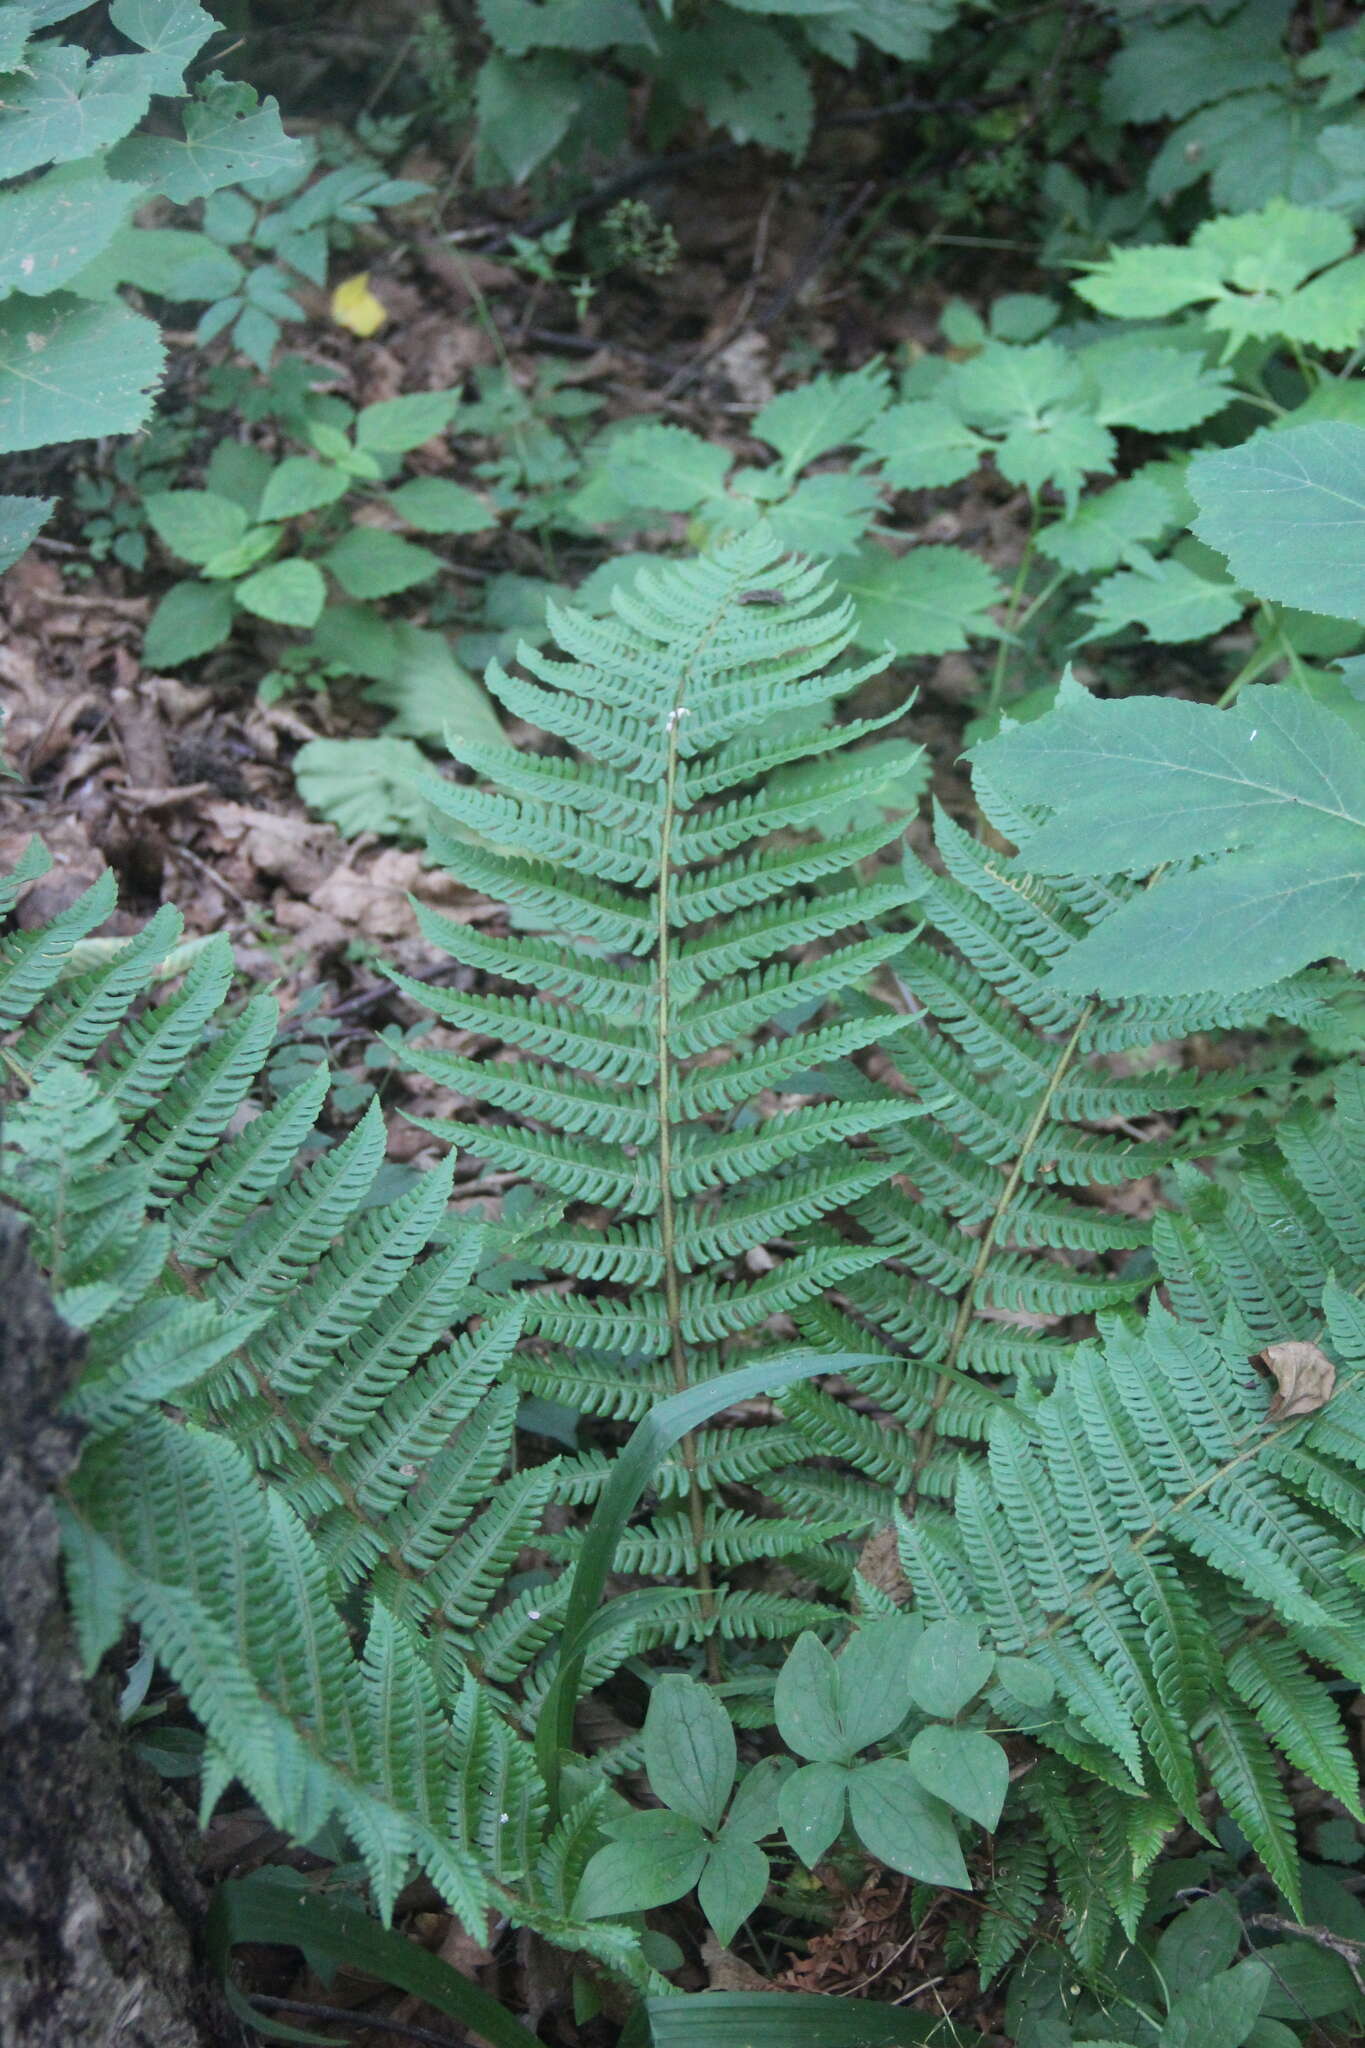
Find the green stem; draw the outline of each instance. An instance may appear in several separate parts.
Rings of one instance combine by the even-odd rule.
[[[1009,640],[1004,636],[1013,634],[1017,624],[1020,604],[1032,563],[1037,533],[1037,504],[1031,500],[1031,519],[1029,531],[1007,602],[1005,619],[999,641],[984,715],[990,717],[998,712],[1003,697],[1009,646]]]

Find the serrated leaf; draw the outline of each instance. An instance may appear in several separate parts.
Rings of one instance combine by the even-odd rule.
[[[119,145],[108,163],[112,175],[131,178],[183,205],[203,197],[225,185],[254,182],[302,170],[305,160],[303,143],[284,134],[274,99],[259,101],[252,88],[214,75],[183,113],[183,138],[140,134]]]
[[[449,535],[465,534],[488,530],[496,524],[496,519],[486,504],[474,491],[444,478],[420,476],[387,493],[389,503],[407,523],[421,531]]]
[[[920,547],[898,558],[878,549],[866,548],[841,575],[841,583],[855,604],[857,644],[876,652],[889,645],[895,654],[939,654],[966,648],[970,635],[992,635],[995,629],[986,608],[1003,600],[1005,593],[996,576],[979,557],[951,547]]]
[[[1147,183],[1150,196],[1163,202],[1208,174],[1213,204],[1225,214],[1245,214],[1280,199],[1309,206],[1325,202],[1337,182],[1337,171],[1321,150],[1321,138],[1332,116],[1278,90],[1241,94],[1204,109],[1172,132],[1150,166]]]
[[[120,284],[127,283],[175,302],[197,303],[229,297],[238,291],[245,274],[242,265],[230,252],[217,246],[210,238],[191,229],[120,227],[104,250],[73,279],[71,288],[85,298],[107,298]]]
[[[355,427],[355,446],[373,453],[397,453],[410,451],[443,432],[449,424],[459,402],[459,393],[446,390],[408,394],[363,407],[357,416]]]
[[[296,784],[305,803],[335,825],[348,838],[367,832],[419,840],[425,835],[426,806],[417,785],[429,771],[429,762],[414,743],[397,737],[366,740],[313,740],[301,747],[293,762]]]
[[[0,575],[9,569],[23,554],[41,529],[54,508],[57,500],[17,496],[0,496]]]
[[[752,142],[800,158],[804,153],[812,130],[814,102],[806,71],[786,38],[763,23],[731,19],[704,20],[696,27],[674,33],[662,51],[670,83],[686,102],[701,107],[710,126],[727,129],[738,143]]]
[[[711,1848],[698,1887],[698,1904],[723,1945],[728,1946],[739,1928],[761,1904],[768,1885],[769,1871],[767,1855],[750,1840],[725,1838]]]
[[[1098,583],[1084,608],[1095,623],[1085,638],[1092,639],[1138,624],[1153,641],[1168,645],[1209,637],[1241,617],[1246,602],[1231,583],[1212,581],[1175,557],[1158,560],[1136,561],[1133,568],[1119,571]]]
[[[1234,400],[1230,371],[1222,365],[1209,365],[1194,351],[1163,348],[1125,339],[1091,347],[1081,359],[1094,395],[1095,416],[1103,425],[1131,427],[1149,433],[1183,432],[1226,408]]]
[[[184,489],[149,494],[144,501],[144,509],[155,532],[169,550],[185,560],[201,566],[238,544],[249,529],[249,518],[240,505],[209,490]]]
[[[778,1729],[788,1746],[799,1754],[819,1762],[846,1762],[853,1752],[840,1720],[840,1687],[836,1663],[825,1645],[809,1630],[799,1636],[778,1675],[774,1691],[774,1709]]]
[[[884,366],[873,362],[853,374],[820,375],[768,401],[753,419],[752,432],[778,451],[784,473],[791,478],[817,457],[860,440],[887,403],[891,383]]]
[[[322,560],[350,596],[364,600],[387,596],[415,585],[441,570],[443,564],[436,554],[383,529],[355,526],[325,553]]]
[[[1184,14],[1175,22],[1138,23],[1107,70],[1102,91],[1104,113],[1111,122],[1151,123],[1166,117],[1178,119],[1211,100],[1280,82],[1286,65],[1280,46],[1285,10],[1278,0],[1254,0],[1231,17],[1213,21],[1200,14]]]
[[[721,492],[732,461],[728,450],[707,443],[685,429],[664,423],[651,423],[616,436],[607,447],[603,467],[610,486],[631,505],[667,511],[688,511]]]
[[[136,430],[150,414],[153,394],[162,374],[166,354],[154,324],[121,304],[90,305],[67,294],[57,294],[35,306],[17,298],[0,305],[0,453]]]
[[[895,1759],[883,1759],[857,1767],[849,1777],[848,1800],[853,1828],[866,1848],[883,1863],[921,1882],[971,1890],[971,1883],[948,1809],[921,1789],[908,1764]]]
[[[36,25],[33,8],[13,3],[0,9],[0,73],[18,68],[28,39]]]
[[[137,187],[110,182],[97,161],[60,167],[19,190],[0,196],[0,298],[13,291],[36,296],[67,284],[108,246],[141,195]]]
[[[281,520],[300,515],[334,502],[344,496],[351,481],[339,468],[307,457],[297,456],[286,458],[273,468],[261,499],[260,517],[269,520]]]
[[[109,12],[111,23],[123,34],[146,51],[152,92],[164,95],[177,95],[184,90],[184,71],[218,27],[216,21],[194,0],[112,0]]]
[[[1039,873],[1145,873],[1165,862],[1201,857],[1201,865],[1158,882],[1109,917],[1067,953],[1053,974],[1061,987],[1117,995],[1243,990],[1274,981],[1325,955],[1365,965],[1365,941],[1359,911],[1365,862],[1365,752],[1351,728],[1322,705],[1286,685],[1249,686],[1231,709],[1147,697],[1104,703],[1065,683],[1054,709],[1032,725],[1013,727],[972,751],[990,782],[1020,804],[1053,806],[1058,788],[1067,790],[1066,807],[1024,838],[1020,858]]]
[[[734,1728],[725,1709],[704,1685],[681,1674],[667,1674],[653,1688],[644,1728],[643,1755],[652,1792],[668,1807],[712,1832],[718,1827],[735,1780],[737,1751]]]
[[[1023,423],[1010,429],[994,447],[994,457],[1002,475],[1034,496],[1050,483],[1061,493],[1068,506],[1074,506],[1087,474],[1111,472],[1117,447],[1111,433],[1091,413],[1079,407],[1055,407],[1036,422]]]
[[[934,400],[917,400],[894,405],[874,421],[862,438],[862,444],[881,459],[886,481],[896,489],[936,489],[962,480],[976,470],[989,444],[949,406]]]
[[[1132,548],[1146,542],[1156,542],[1174,521],[1175,507],[1171,493],[1155,479],[1139,474],[1088,496],[1070,518],[1057,521],[1038,534],[1037,549],[1073,574],[1096,574],[1129,559]]]
[[[964,1622],[946,1620],[930,1623],[918,1638],[908,1663],[908,1682],[913,1700],[925,1713],[946,1719],[956,1715],[986,1683],[994,1666],[994,1653],[981,1647],[979,1628]]]
[[[624,1838],[610,1842],[589,1860],[573,1901],[574,1917],[588,1919],[629,1914],[674,1901],[688,1893],[698,1881],[707,1859],[707,1844],[698,1824],[672,1812],[659,1810],[632,1813],[616,1824]]]
[[[805,478],[797,484],[790,498],[769,507],[766,520],[779,541],[792,551],[832,561],[855,550],[880,506],[875,480],[852,472],[829,472]]]
[[[153,88],[149,59],[123,56],[90,61],[85,51],[74,45],[45,41],[29,48],[22,69],[6,82],[3,125],[0,129],[0,178],[10,179],[46,164],[92,158],[127,134],[147,110]]]
[[[160,602],[149,623],[143,645],[143,663],[150,670],[173,667],[216,649],[230,637],[233,623],[233,597],[228,585],[183,581],[172,586]]]
[[[1009,1783],[1009,1760],[998,1742],[979,1730],[939,1726],[922,1729],[910,1744],[907,1761],[920,1787],[992,1833],[999,1821]]]
[[[236,603],[256,615],[278,624],[303,628],[315,625],[326,603],[326,580],[314,563],[296,557],[271,564],[235,586]]]
[[[1188,484],[1200,508],[1193,527],[1201,538],[1227,556],[1232,574],[1256,594],[1336,617],[1365,621],[1365,427],[1324,422],[1257,435],[1239,447],[1202,454],[1189,466]]]
[[[843,1824],[846,1795],[851,1774],[845,1766],[830,1761],[806,1764],[782,1780],[778,1795],[779,1817],[789,1845],[808,1867],[812,1869],[833,1843]]]

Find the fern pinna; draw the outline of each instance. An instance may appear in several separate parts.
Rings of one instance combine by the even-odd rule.
[[[433,854],[458,880],[508,905],[516,928],[500,938],[418,908],[426,937],[510,992],[435,990],[396,976],[399,986],[461,1035],[468,1050],[412,1052],[423,1074],[509,1120],[418,1119],[494,1166],[526,1175],[570,1205],[568,1219],[537,1240],[537,1257],[560,1278],[528,1299],[526,1344],[510,1367],[524,1387],[589,1415],[636,1418],[659,1396],[720,1373],[732,1345],[762,1343],[775,1325],[883,1258],[832,1220],[889,1177],[886,1141],[923,1107],[886,1084],[846,1101],[823,1101],[819,1068],[893,1035],[901,1021],[887,1004],[842,1002],[902,948],[908,885],[897,866],[862,871],[903,829],[877,805],[879,775],[856,745],[880,720],[826,725],[827,706],[877,667],[829,671],[851,638],[851,607],[830,601],[820,570],[788,558],[762,533],[743,537],[711,558],[642,574],[608,620],[555,609],[551,624],[567,659],[521,649],[522,676],[494,664],[488,682],[507,709],[573,751],[550,754],[453,739],[455,757],[493,785],[432,780]],[[655,1576],[682,1568],[698,1575],[709,1614],[714,1572],[755,1558],[810,1552],[849,1523],[837,1501],[815,1518],[765,1519],[715,1504],[716,1482],[757,1478],[805,1448],[790,1428],[707,1433],[684,1445],[681,1504],[666,1498],[650,1529],[634,1533],[623,1568]],[[763,1621],[764,1599],[735,1591],[719,1608],[725,1627]],[[867,821],[829,838],[809,834],[855,799]]]
[[[516,1303],[489,1289],[500,1228],[448,1218],[449,1171],[436,1170],[377,1200],[386,1130],[375,1105],[330,1149],[314,1133],[329,1081],[323,1068],[243,1122],[276,1038],[276,1005],[269,995],[233,1002],[231,950],[222,938],[179,946],[180,916],[167,907],[133,940],[90,939],[116,902],[108,874],[51,924],[0,944],[0,1020],[12,1035],[1,1056],[15,1086],[0,1136],[0,1193],[24,1210],[63,1315],[87,1331],[86,1371],[69,1404],[88,1437],[64,1512],[70,1584],[83,1651],[93,1665],[131,1620],[206,1732],[201,1793],[207,1811],[234,1778],[300,1842],[337,1815],[364,1860],[382,1911],[417,1864],[472,1930],[495,1900],[552,1939],[648,1978],[625,1930],[578,1925],[568,1910],[587,1844],[583,1814],[553,1829],[520,1715],[519,1680],[554,1626],[543,1595],[505,1587],[514,1558],[539,1527],[555,1466],[505,1477],[517,1396],[498,1376],[521,1325]],[[35,844],[0,889],[0,915],[49,863]]]

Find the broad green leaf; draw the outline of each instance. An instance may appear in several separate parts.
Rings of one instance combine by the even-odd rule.
[[[801,1755],[819,1762],[848,1762],[854,1751],[840,1719],[840,1687],[837,1667],[829,1650],[811,1631],[801,1633],[779,1672],[774,1690],[774,1710],[778,1729],[787,1745]]]
[[[414,393],[378,402],[363,408],[356,418],[355,439],[356,447],[375,453],[397,453],[410,451],[443,432],[450,422],[459,403],[459,392],[446,390]]]
[[[898,404],[881,413],[862,437],[862,445],[881,458],[885,480],[896,489],[937,489],[959,481],[973,473],[990,445],[948,405],[927,398]]]
[[[1079,296],[1105,314],[1122,319],[1156,319],[1217,296],[1221,289],[1221,266],[1215,254],[1196,246],[1141,245],[1112,251],[1108,259],[1074,281],[1073,288]]]
[[[0,9],[0,72],[7,72],[18,68],[27,42],[36,24],[33,8],[13,3]]]
[[[1241,1915],[1228,1893],[1219,1892],[1196,1901],[1177,1915],[1162,1933],[1157,1943],[1156,1960],[1170,1998],[1201,1984],[1230,1968],[1240,1950],[1243,1934]]]
[[[781,1783],[794,1767],[791,1759],[779,1756],[761,1758],[745,1775],[736,1792],[724,1829],[725,1836],[756,1840],[775,1832],[780,1824],[778,1797]]]
[[[964,1622],[946,1620],[930,1623],[918,1638],[908,1663],[908,1680],[913,1702],[928,1714],[948,1719],[958,1713],[988,1681],[995,1662],[993,1653],[980,1647],[980,1629]]]
[[[993,340],[968,361],[952,370],[950,385],[952,401],[964,419],[976,426],[997,432],[1021,424],[1041,425],[1052,408],[1073,403],[1083,395],[1081,372],[1074,357],[1056,341],[1043,341],[1023,347]]]
[[[495,52],[480,67],[475,95],[481,161],[481,175],[496,183],[499,168],[513,184],[522,182],[558,146],[578,110],[583,89],[580,69],[558,54],[538,54],[514,60]]]
[[[134,57],[110,57],[91,62],[83,48],[57,42],[41,42],[28,49],[23,67],[7,80],[0,137],[0,178],[11,179],[47,163],[63,163],[93,157],[125,136],[147,111],[152,90],[150,59]]]
[[[806,71],[789,42],[779,32],[757,21],[705,18],[695,27],[675,32],[663,47],[663,65],[670,84],[687,103],[700,106],[711,126],[727,129],[738,143],[750,142],[800,158],[805,152],[813,124],[814,102]]]
[[[0,575],[9,569],[22,555],[42,528],[55,506],[56,499],[15,496],[0,496]]]
[[[731,465],[730,451],[705,442],[685,429],[662,423],[650,423],[616,436],[607,447],[604,466],[608,484],[631,505],[669,511],[690,511],[706,499],[720,493]]]
[[[173,667],[214,650],[231,636],[234,610],[231,589],[226,585],[184,580],[172,586],[160,602],[149,623],[142,648],[144,666],[151,670]]]
[[[806,1764],[782,1780],[778,1796],[779,1817],[788,1842],[807,1867],[813,1867],[828,1850],[843,1825],[846,1793],[853,1774],[842,1764],[826,1761]]]
[[[208,558],[202,565],[202,575],[211,580],[229,580],[247,575],[257,563],[269,557],[279,545],[283,530],[277,525],[253,526],[234,544]]]
[[[984,2048],[985,2037],[953,2020],[908,2012],[896,2006],[867,1999],[772,1992],[704,1992],[645,2000],[654,2048]]]
[[[866,431],[886,405],[891,384],[884,366],[873,362],[855,373],[843,375],[820,375],[768,401],[755,417],[751,432],[777,450],[785,475],[790,478],[819,456],[864,439]]]
[[[1042,530],[1037,539],[1038,550],[1074,574],[1093,574],[1116,567],[1140,544],[1157,541],[1174,522],[1175,506],[1171,493],[1157,480],[1141,473],[1088,496],[1070,518],[1058,520]]]
[[[113,26],[148,53],[147,66],[153,93],[175,96],[184,90],[184,71],[217,28],[217,22],[194,0],[112,0],[109,12]]]
[[[1226,408],[1234,399],[1229,369],[1208,364],[1193,350],[1164,348],[1126,339],[1100,344],[1086,351],[1081,361],[1094,394],[1095,417],[1106,426],[1126,426],[1150,433],[1183,432]]]
[[[480,17],[485,31],[499,49],[515,57],[543,47],[589,51],[634,44],[653,48],[654,38],[636,0],[480,0]]]
[[[436,554],[383,529],[356,525],[326,552],[322,560],[350,596],[364,600],[387,596],[415,585],[440,571],[444,565]]]
[[[61,167],[20,189],[0,196],[0,298],[14,291],[35,296],[67,284],[111,242],[131,208],[141,197],[137,187],[109,182],[99,162],[84,162]]]
[[[483,500],[472,490],[443,478],[419,477],[388,493],[389,503],[408,524],[422,531],[440,534],[466,534],[487,530],[496,524],[495,517]]]
[[[1035,497],[1050,483],[1060,492],[1069,508],[1074,508],[1087,475],[1112,471],[1117,446],[1111,433],[1091,413],[1079,407],[1058,407],[1038,419],[1014,426],[994,445],[993,454],[1002,475]]]
[[[383,737],[369,740],[313,740],[301,747],[293,762],[296,785],[304,802],[333,824],[349,839],[367,831],[419,841],[425,832],[426,806],[417,787],[430,765],[417,746],[405,739]]]
[[[1324,422],[1259,434],[1237,448],[1206,452],[1191,464],[1187,480],[1200,509],[1193,526],[1201,538],[1227,556],[1231,572],[1252,592],[1308,610],[1365,622],[1365,427]]]
[[[761,1904],[768,1885],[769,1871],[767,1855],[751,1841],[726,1837],[711,1848],[698,1887],[698,1903],[723,1945],[728,1946],[738,1929]]]
[[[1027,1658],[1007,1655],[998,1658],[995,1675],[999,1681],[1023,1707],[1045,1708],[1054,1696],[1055,1688],[1052,1678],[1036,1661]]]
[[[707,1860],[708,1844],[696,1822],[664,1809],[630,1814],[615,1824],[623,1838],[609,1842],[588,1861],[574,1899],[573,1912],[581,1920],[636,1913],[681,1898],[695,1887]]]
[[[1133,568],[1119,571],[1098,583],[1084,608],[1095,623],[1085,638],[1094,639],[1138,624],[1152,640],[1166,645],[1208,638],[1241,616],[1246,601],[1231,584],[1203,576],[1180,559],[1145,560],[1135,555]]]
[[[1114,913],[1065,955],[1053,974],[1061,987],[1117,995],[1243,990],[1270,983],[1316,959],[1339,954],[1351,964],[1365,965],[1360,901],[1365,865],[1365,753],[1352,729],[1328,709],[1287,685],[1248,686],[1230,710],[1154,697],[1103,703],[1066,680],[1053,710],[1035,723],[1007,730],[972,752],[986,778],[1018,803],[1051,807],[1064,788],[1066,806],[1022,840],[1024,864],[1040,873],[1140,873],[1199,855],[1202,865],[1159,881]]]
[[[92,305],[66,294],[58,294],[36,306],[17,298],[0,305],[0,454],[74,440],[135,431],[150,415],[153,393],[163,371],[165,352],[155,325],[120,303]]]
[[[1266,1963],[1253,1957],[1182,1993],[1173,2002],[1157,2040],[1157,2048],[1241,2048],[1265,2003],[1272,1979]]]
[[[866,1848],[883,1863],[922,1882],[972,1889],[956,1832],[947,1807],[921,1790],[908,1764],[892,1758],[858,1766],[849,1776],[848,1799],[853,1828]]]
[[[908,1764],[920,1787],[991,1832],[997,1827],[1008,1787],[1010,1762],[1000,1744],[980,1730],[938,1726],[924,1729],[915,1736],[908,1751]]]
[[[144,509],[153,528],[168,549],[186,561],[202,565],[236,545],[247,532],[250,521],[240,505],[209,490],[185,489],[150,494],[144,501]]]
[[[388,706],[394,714],[387,728],[390,733],[440,743],[465,739],[500,745],[505,738],[498,716],[484,687],[452,654],[442,635],[400,620],[388,626],[390,655],[385,675],[377,675],[374,666],[361,663],[354,648],[342,658],[362,673],[376,676],[371,688],[364,692],[368,700]]]
[[[869,546],[841,575],[840,582],[855,604],[857,643],[878,653],[888,646],[897,655],[939,654],[966,648],[970,635],[992,635],[995,630],[986,608],[1003,601],[1005,593],[996,576],[978,556],[951,547],[927,545],[897,558]]]
[[[875,480],[852,472],[828,472],[801,479],[790,497],[768,508],[767,521],[780,542],[792,551],[832,561],[854,552],[880,506]]]
[[[303,628],[315,625],[326,603],[326,584],[321,572],[314,563],[296,557],[274,563],[250,576],[235,586],[236,603],[254,614],[278,624]]]
[[[345,473],[331,465],[302,456],[286,457],[274,467],[261,499],[259,516],[268,520],[280,520],[303,514],[334,502],[344,495],[351,484]]]
[[[284,134],[274,100],[259,101],[251,87],[214,76],[183,112],[184,138],[139,134],[118,146],[108,164],[112,175],[132,178],[182,205],[202,198],[224,185],[262,180],[301,170],[306,160],[303,143]]]
[[[860,1624],[836,1661],[839,1720],[851,1751],[855,1752],[884,1739],[900,1726],[912,1707],[909,1683],[910,1660],[921,1631],[910,1616],[890,1616]]]
[[[1233,15],[1211,19],[1202,12],[1182,13],[1176,21],[1138,22],[1125,38],[1125,46],[1108,66],[1101,94],[1104,111],[1110,122],[1147,124],[1166,118],[1178,119],[1211,100],[1282,82],[1286,64],[1280,45],[1286,10],[1278,1],[1253,0]]]
[[[652,1690],[644,1728],[643,1755],[651,1790],[666,1806],[713,1832],[719,1825],[734,1784],[737,1752],[734,1728],[724,1708],[704,1684],[680,1674],[666,1674]]]
[[[1279,200],[1315,206],[1327,200],[1338,181],[1337,171],[1321,150],[1321,139],[1332,118],[1330,113],[1280,91],[1246,93],[1203,109],[1172,132],[1149,166],[1146,185],[1152,198],[1164,202],[1208,175],[1215,209],[1225,214],[1245,214]]]
[[[197,230],[124,226],[117,230],[106,248],[72,280],[72,288],[86,298],[105,298],[125,282],[174,302],[198,303],[232,297],[246,276],[241,262]]]

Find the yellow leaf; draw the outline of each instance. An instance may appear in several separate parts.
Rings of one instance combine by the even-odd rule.
[[[334,321],[363,339],[374,334],[385,324],[389,316],[386,307],[369,288],[369,272],[354,275],[342,283],[331,294],[330,311]]]

